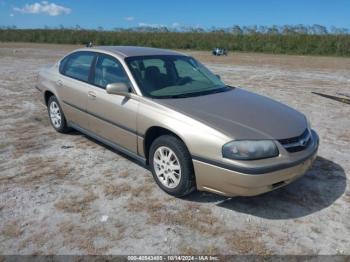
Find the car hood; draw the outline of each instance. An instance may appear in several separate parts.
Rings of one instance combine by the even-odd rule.
[[[155,99],[155,101],[161,104],[186,115],[230,136],[235,139],[282,139],[294,137],[301,135],[307,127],[307,122],[305,116],[299,112],[285,105],[266,97],[243,90],[239,88],[235,88],[229,91],[208,95],[184,98],[164,99]]]

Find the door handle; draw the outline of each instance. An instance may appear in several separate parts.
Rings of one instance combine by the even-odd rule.
[[[63,82],[61,80],[57,80],[56,82],[59,87],[62,87],[63,86]]]
[[[96,93],[91,91],[88,92],[88,97],[92,99],[95,99],[96,97]]]

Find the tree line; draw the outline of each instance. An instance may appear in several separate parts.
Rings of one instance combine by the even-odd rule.
[[[249,26],[245,27],[235,26],[227,28],[213,28],[209,29],[195,28],[140,27],[132,28],[116,28],[112,31],[107,31],[100,27],[96,30],[89,30],[76,26],[73,28],[66,28],[62,27],[51,29],[52,28],[38,29],[19,29],[12,27],[4,27],[0,28],[0,41],[5,42],[24,42],[47,43],[70,44],[85,44],[91,42],[97,45],[130,45],[147,46],[176,49],[210,50],[215,47],[225,48],[231,51],[258,52],[281,54],[318,55],[350,56],[350,34],[348,29],[331,27],[330,29],[320,25],[307,26],[301,25],[294,26],[273,26],[269,27],[257,26]]]

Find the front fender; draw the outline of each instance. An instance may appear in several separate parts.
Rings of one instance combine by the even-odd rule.
[[[206,125],[183,114],[152,101],[147,101],[141,98],[140,102],[137,121],[137,127],[140,141],[139,142],[139,153],[145,157],[145,153],[143,149],[143,139],[148,129],[157,126],[165,129],[177,135],[186,145],[191,155],[202,155],[205,151],[205,156],[214,158],[214,159],[221,155],[221,151],[222,145],[231,140],[230,138],[224,134]]]

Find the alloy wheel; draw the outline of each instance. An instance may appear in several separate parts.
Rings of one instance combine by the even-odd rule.
[[[60,128],[62,120],[61,113],[58,104],[54,101],[53,100],[50,104],[49,110],[51,123],[52,123],[55,128]]]
[[[174,151],[169,148],[170,147],[162,146],[155,151],[153,159],[153,164],[155,172],[159,181],[166,187],[171,189],[176,187],[179,185],[181,177],[181,166],[179,160]]]

